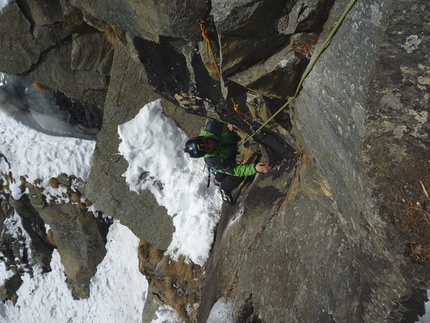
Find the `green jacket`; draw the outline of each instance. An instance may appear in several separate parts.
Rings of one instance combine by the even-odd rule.
[[[253,164],[245,165],[236,163],[237,143],[240,138],[233,132],[228,129],[227,124],[215,120],[209,119],[206,122],[204,129],[199,136],[215,139],[219,143],[219,147],[212,152],[205,155],[204,159],[207,165],[215,171],[230,175],[242,177],[243,176],[250,176],[256,174],[255,165]]]

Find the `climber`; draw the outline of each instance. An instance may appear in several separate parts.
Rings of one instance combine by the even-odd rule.
[[[214,183],[220,187],[223,200],[227,203],[232,204],[233,200],[231,193],[244,179],[247,176],[251,176],[257,173],[266,173],[270,171],[272,167],[263,162],[245,165],[236,163],[236,159],[239,137],[234,131],[234,126],[230,124],[226,124],[212,119],[208,119],[202,132],[197,136],[189,139],[185,144],[184,152],[188,153],[190,157],[195,158],[203,157],[208,168],[215,173]]]

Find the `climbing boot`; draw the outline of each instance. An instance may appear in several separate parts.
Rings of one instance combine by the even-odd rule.
[[[228,193],[226,192],[222,189],[220,189],[221,195],[224,202],[228,204],[233,204],[233,199],[231,193]]]

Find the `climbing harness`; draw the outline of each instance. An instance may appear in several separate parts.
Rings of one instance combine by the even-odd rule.
[[[254,135],[258,133],[272,120],[284,109],[297,97],[301,89],[303,83],[309,74],[322,53],[327,47],[334,35],[337,31],[345,18],[357,0],[351,0],[334,27],[330,33],[320,49],[312,60],[307,67],[301,78],[296,90],[295,94],[282,106],[265,122],[250,136],[243,142],[243,144],[250,140]]]
[[[206,55],[209,56],[209,51],[210,51],[213,61],[220,79],[221,81],[222,77],[221,72],[216,59],[214,52],[212,48],[211,41],[207,33],[207,25],[205,21],[201,19],[200,23],[200,27],[202,32],[202,36],[205,41],[206,45]]]

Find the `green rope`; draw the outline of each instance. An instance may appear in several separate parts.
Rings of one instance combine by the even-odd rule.
[[[300,81],[297,87],[295,94],[265,122],[249,137],[243,142],[243,144],[250,140],[254,135],[260,132],[262,128],[263,128],[272,120],[284,109],[297,97],[301,89],[301,87],[304,81],[309,74],[322,53],[326,48],[334,35],[337,31],[345,18],[357,0],[351,0],[339,19],[320,49],[316,55],[308,65],[305,71],[302,76]]]

